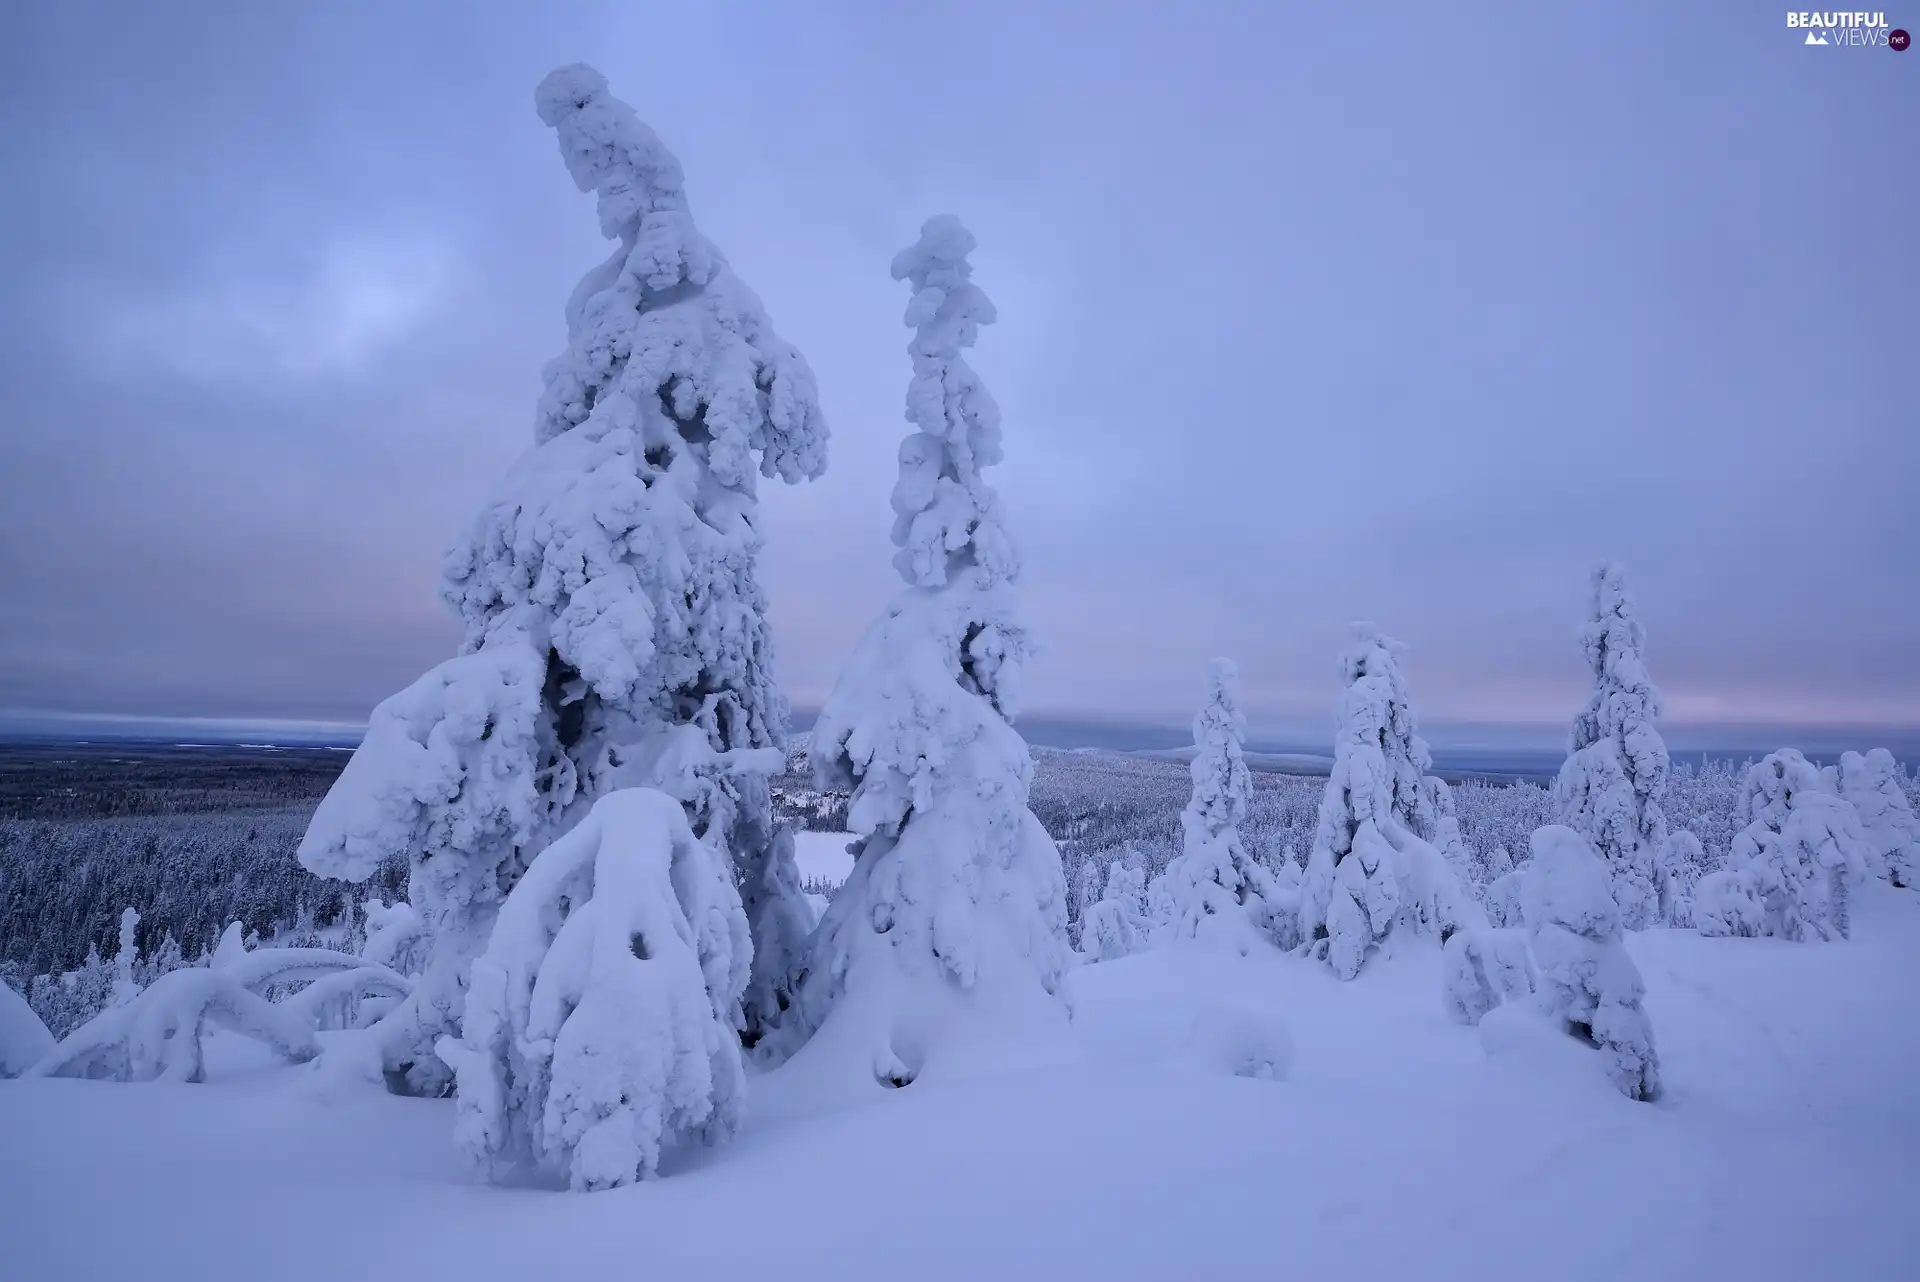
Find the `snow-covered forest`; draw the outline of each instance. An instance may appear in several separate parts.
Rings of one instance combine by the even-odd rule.
[[[1905,1203],[1920,1126],[1906,1081],[1920,1047],[1909,977],[1920,958],[1920,778],[1870,742],[1823,765],[1788,744],[1755,759],[1674,763],[1663,738],[1657,656],[1626,571],[1597,547],[1582,618],[1567,620],[1567,662],[1590,682],[1552,782],[1440,777],[1420,725],[1420,654],[1363,622],[1340,653],[1324,777],[1250,765],[1240,664],[1223,656],[1198,673],[1192,759],[1033,748],[1018,728],[1035,633],[1015,511],[994,481],[1023,438],[969,359],[1000,317],[961,219],[934,213],[886,263],[902,306],[904,426],[889,496],[894,592],[855,643],[810,733],[793,735],[761,573],[763,486],[805,486],[829,467],[830,434],[812,369],[696,220],[679,160],[594,69],[575,64],[540,82],[534,107],[613,250],[565,299],[566,347],[545,367],[529,446],[451,541],[438,591],[462,628],[457,650],[381,702],[344,769],[306,761],[127,775],[8,788],[0,843],[0,1077],[0,1130],[13,1154],[0,1194],[19,1224],[59,1221],[69,1185],[116,1209],[116,1233],[25,1237],[23,1276],[123,1274],[145,1246],[295,1276],[552,1276],[620,1260],[683,1276],[982,1276],[998,1248],[1013,1276],[1235,1276],[1286,1268],[1369,1276],[1902,1276],[1920,1255]],[[148,1160],[179,1146],[197,1158],[178,1182]],[[293,1258],[334,1238],[348,1255]]]

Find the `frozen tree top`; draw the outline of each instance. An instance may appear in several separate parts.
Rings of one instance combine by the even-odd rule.
[[[1208,696],[1193,724],[1196,753],[1189,769],[1194,788],[1185,812],[1211,836],[1244,818],[1250,786],[1242,748],[1246,723],[1239,701],[1239,675],[1237,667],[1230,659],[1216,658],[1210,662]]]
[[[1592,573],[1589,618],[1582,631],[1583,646],[1596,683],[1594,693],[1574,724],[1571,748],[1576,752],[1602,738],[1631,732],[1661,716],[1661,698],[1645,666],[1646,633],[1626,585],[1624,568],[1611,559],[1596,566]]]
[[[972,280],[968,255],[977,242],[951,214],[928,218],[916,243],[894,257],[891,274],[913,288],[904,321],[917,331],[908,348],[914,368],[907,399],[907,418],[918,430],[901,443],[898,479],[893,491],[895,566],[909,586],[941,586],[960,567],[977,566],[985,583],[1016,578],[1020,569],[1017,550],[1006,531],[998,497],[979,475],[982,468],[1001,460],[1000,410],[962,353],[976,341],[979,327],[995,321],[994,305]]]
[[[568,306],[569,351],[548,367],[535,436],[542,443],[592,418],[606,428],[642,428],[662,412],[706,442],[706,462],[723,487],[748,490],[757,450],[760,473],[793,482],[823,471],[827,437],[812,372],[799,352],[775,334],[757,296],[734,275],[718,248],[698,231],[689,212],[680,164],[630,107],[610,95],[605,78],[588,66],[574,65],[551,72],[535,91],[540,118],[555,129],[563,159],[579,189],[595,191],[602,233],[621,244],[613,258],[583,278]]]

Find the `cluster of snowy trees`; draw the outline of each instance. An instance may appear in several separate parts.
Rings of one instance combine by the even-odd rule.
[[[1432,774],[1398,643],[1361,624],[1343,656],[1332,769],[1293,841],[1249,843],[1253,793],[1235,665],[1212,663],[1174,848],[1154,859],[1133,844],[1079,866],[1083,897],[1071,905],[1060,850],[1034,810],[1034,755],[1013,725],[1032,636],[1019,605],[1020,554],[985,470],[1002,459],[1000,412],[965,356],[996,312],[971,275],[972,236],[952,217],[931,218],[891,267],[908,289],[908,422],[891,499],[898,594],[860,639],[815,727],[809,752],[817,792],[844,794],[855,866],[819,920],[804,893],[770,783],[787,768],[787,722],[758,573],[758,480],[798,483],[825,469],[827,434],[810,369],[692,220],[677,160],[592,69],[575,65],[542,81],[535,104],[616,250],[572,292],[566,351],[546,368],[533,441],[446,556],[441,592],[465,628],[461,651],[376,708],[364,742],[311,819],[298,858],[315,875],[365,884],[404,864],[407,900],[369,904],[359,948],[250,948],[233,927],[203,964],[140,972],[130,912],[96,1012],[60,1037],[11,993],[0,1008],[0,1063],[8,1072],[196,1080],[205,1072],[204,1029],[220,1022],[297,1063],[318,1058],[406,1093],[456,1096],[458,1145],[487,1176],[531,1168],[583,1191],[649,1178],[676,1147],[724,1141],[739,1125],[754,1060],[863,1090],[897,1089],[997,1042],[1029,1043],[1067,1028],[1071,967],[1156,947],[1294,954],[1350,981],[1399,948],[1442,948],[1446,1007],[1466,1023],[1523,1000],[1601,1053],[1613,1083],[1636,1100],[1659,1094],[1659,1063],[1623,931],[1697,921],[1707,933],[1844,937],[1851,887],[1871,872],[1906,885],[1920,833],[1892,758],[1849,754],[1829,776],[1785,750],[1748,773],[1725,867],[1710,871],[1698,836],[1671,828],[1663,804],[1671,774],[1638,618],[1617,565],[1596,570],[1583,644],[1594,682],[1551,796],[1552,817],[1474,844],[1481,806]]]
[[[1444,1004],[1467,1024],[1502,1002],[1527,998],[1578,1037],[1603,1051],[1612,1081],[1631,1098],[1652,1099],[1659,1091],[1658,1058],[1641,1000],[1645,988],[1622,942],[1622,931],[1697,924],[1702,933],[1816,940],[1847,936],[1849,889],[1871,874],[1908,886],[1920,833],[1900,769],[1886,750],[1846,755],[1823,772],[1787,748],[1748,768],[1735,813],[1746,824],[1731,840],[1724,867],[1709,872],[1704,846],[1694,832],[1670,829],[1661,805],[1672,769],[1656,724],[1662,706],[1645,664],[1645,634],[1617,563],[1595,569],[1583,645],[1595,681],[1552,792],[1556,821],[1534,827],[1518,867],[1504,843],[1476,854],[1464,839],[1451,789],[1430,770],[1402,668],[1403,646],[1360,624],[1344,657],[1333,764],[1304,870],[1289,857],[1274,868],[1249,855],[1238,830],[1249,792],[1235,668],[1216,659],[1208,699],[1196,721],[1191,800],[1182,816],[1186,847],[1147,888],[1132,852],[1111,860],[1101,895],[1082,912],[1080,951],[1086,961],[1108,961],[1149,946],[1215,941],[1246,954],[1262,942],[1320,960],[1346,980],[1403,938],[1434,935],[1445,948]]]
[[[590,68],[571,66],[542,81],[535,103],[616,252],[584,278],[567,305],[568,350],[547,368],[534,441],[445,559],[442,595],[466,627],[461,652],[376,708],[364,742],[313,816],[298,855],[313,874],[362,882],[402,859],[409,870],[406,909],[383,910],[365,948],[415,968],[330,950],[273,949],[287,967],[222,962],[178,970],[99,1013],[35,1061],[28,1073],[195,1078],[202,1072],[201,1031],[220,1020],[297,1062],[316,1056],[319,1021],[346,1002],[355,1036],[326,1045],[403,1092],[458,1095],[460,1146],[490,1174],[529,1165],[585,1190],[650,1176],[675,1146],[725,1139],[742,1113],[749,1055],[773,1064],[796,1055],[865,1089],[896,1088],[983,1037],[1065,1024],[1069,946],[1065,886],[1056,847],[1028,806],[1033,756],[1012,725],[1030,636],[1018,605],[1019,556],[1000,501],[982,473],[1002,456],[998,409],[964,356],[995,310],[971,277],[972,236],[952,217],[932,218],[892,266],[909,291],[909,433],[900,449],[893,540],[904,590],[860,642],[815,731],[812,761],[822,788],[846,790],[859,853],[854,875],[817,923],[794,866],[791,836],[774,818],[768,781],[785,766],[786,718],[758,579],[757,480],[803,481],[823,471],[827,435],[810,370],[691,218],[677,161]],[[388,936],[396,916],[410,923],[404,950]]]

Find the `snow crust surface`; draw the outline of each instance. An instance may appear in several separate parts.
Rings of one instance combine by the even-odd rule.
[[[1872,882],[1857,898],[1853,941],[1824,947],[1660,929],[1625,936],[1659,1037],[1665,1093],[1654,1105],[1626,1100],[1607,1079],[1603,1057],[1512,1004],[1467,1029],[1440,1007],[1440,950],[1397,945],[1351,983],[1293,957],[1162,949],[1074,971],[1076,1043],[1059,1062],[924,1080],[856,1101],[820,1097],[793,1065],[753,1078],[743,1129],[731,1145],[667,1161],[663,1179],[581,1198],[467,1183],[452,1144],[453,1102],[389,1097],[375,1085],[322,1103],[307,1090],[309,1070],[210,1057],[209,1085],[115,1084],[68,1080],[0,1081],[0,1236],[9,1275],[25,1278],[211,1280],[271,1275],[279,1282],[415,1282],[427,1276],[486,1282],[630,1272],[689,1277],[1131,1280],[1272,1275],[1278,1259],[1303,1276],[1511,1279],[1885,1279],[1920,1275],[1920,1221],[1912,1215],[1920,1121],[1910,1073],[1920,1058],[1920,906],[1911,895]],[[1292,1052],[1272,1078],[1236,1075],[1227,1066],[1261,1034]],[[862,1207],[857,1230],[836,1231],[856,1190]]]

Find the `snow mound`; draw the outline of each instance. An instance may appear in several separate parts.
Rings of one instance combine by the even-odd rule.
[[[1187,1063],[1236,1076],[1265,1080],[1284,1079],[1293,1059],[1293,1040],[1286,1021],[1273,1011],[1244,1006],[1208,1004],[1195,1014],[1187,1032],[1181,1059]]]
[[[0,1077],[18,1076],[51,1052],[55,1044],[54,1038],[26,1000],[5,983],[0,983]]]

